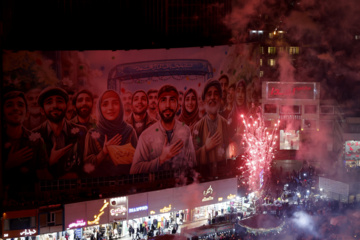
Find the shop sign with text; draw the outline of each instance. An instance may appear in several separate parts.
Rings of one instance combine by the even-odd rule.
[[[81,220],[76,220],[78,221],[69,224],[68,228],[77,228],[86,226],[86,220],[85,222],[82,218]]]
[[[315,99],[315,83],[286,83],[272,82],[268,82],[267,85],[267,98],[270,99]]]
[[[202,198],[202,202],[210,201],[214,199],[213,194],[213,187],[212,189],[211,185],[207,188],[208,189],[204,191],[203,194],[204,197]]]

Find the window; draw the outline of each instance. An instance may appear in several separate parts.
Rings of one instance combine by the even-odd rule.
[[[281,129],[280,132],[280,150],[299,150],[299,145],[300,139],[299,134],[299,130],[285,130]]]
[[[274,33],[272,32],[269,33],[269,38],[272,39],[274,37]]]
[[[260,47],[260,53],[263,54],[264,54],[264,47]]]
[[[276,52],[276,47],[268,47],[268,54],[275,54]]]
[[[262,71],[259,72],[259,77],[263,77],[264,76],[264,72]]]
[[[295,54],[299,54],[299,47],[290,47],[289,50],[289,54],[291,55]]]
[[[260,66],[264,65],[263,64],[263,59],[260,59]]]
[[[283,114],[301,114],[301,110],[299,109],[301,109],[299,105],[282,105],[280,108],[280,113]]]
[[[265,104],[264,107],[264,113],[277,113],[277,105],[273,104]]]
[[[284,36],[284,31],[278,31],[277,34],[279,39],[283,38]]]
[[[50,224],[55,224],[55,212],[51,212],[47,214],[47,224],[50,225],[48,224],[52,225]]]
[[[316,114],[317,112],[317,105],[305,105],[304,108],[305,106],[304,113],[307,114]]]
[[[20,230],[34,228],[36,228],[35,219],[34,215],[33,217],[29,217],[19,218],[8,219],[4,220],[4,229],[5,231]]]
[[[268,59],[268,65],[271,66],[275,66],[276,64],[276,63],[275,59]]]
[[[323,114],[334,114],[334,107],[332,106],[321,106],[320,109],[320,113]]]

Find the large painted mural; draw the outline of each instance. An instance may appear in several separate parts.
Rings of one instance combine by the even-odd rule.
[[[2,168],[3,184],[7,189],[31,188],[35,181],[43,179],[68,179],[86,177],[117,176],[124,174],[143,174],[176,169],[187,176],[197,173],[204,176],[216,175],[218,167],[227,159],[237,156],[242,149],[238,147],[241,136],[241,127],[238,120],[241,114],[246,114],[249,108],[259,103],[261,88],[256,67],[252,59],[245,55],[246,47],[219,46],[215,47],[116,51],[3,51],[2,121]]]

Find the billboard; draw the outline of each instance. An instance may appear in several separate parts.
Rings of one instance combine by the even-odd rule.
[[[360,141],[357,141],[354,140],[350,141],[346,141],[344,145],[344,150],[345,162],[346,166],[351,167],[357,167],[359,166],[360,154]]]
[[[189,176],[195,171],[205,176],[217,175],[218,166],[228,158],[228,145],[233,142],[239,142],[241,137],[237,132],[239,114],[247,112],[252,102],[258,103],[261,95],[261,87],[255,66],[247,56],[242,56],[240,50],[232,46],[219,46],[215,47],[118,51],[3,51],[2,118],[3,123],[2,134],[3,184],[9,188],[9,193],[24,189],[31,190],[35,182],[42,179],[75,179],[85,177],[115,176],[133,174],[144,174],[170,170],[180,170],[182,175]]]
[[[267,84],[267,98],[270,99],[307,99],[314,100],[316,97],[316,88],[315,83],[284,83],[274,82],[270,82],[268,83]]]

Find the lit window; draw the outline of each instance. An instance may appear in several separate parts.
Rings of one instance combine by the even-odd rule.
[[[278,38],[283,38],[284,36],[284,31],[279,31],[277,32]]]
[[[261,58],[260,60],[260,66],[264,65],[263,64],[263,60]]]
[[[268,65],[271,66],[275,66],[276,62],[275,63],[275,59],[268,59]]]
[[[259,77],[263,77],[264,76],[264,72],[262,71],[259,72]]]
[[[290,47],[289,50],[289,54],[292,54],[290,55],[295,54],[299,54],[299,47]]]
[[[360,35],[355,35],[355,40],[360,40]]]
[[[274,33],[272,32],[269,33],[269,38],[272,39],[274,37]]]
[[[268,54],[275,54],[276,52],[276,47],[268,47]]]
[[[285,130],[281,129],[280,132],[280,140],[279,138],[280,146],[280,150],[299,150],[300,140],[300,134],[299,130],[295,129],[287,129]]]

